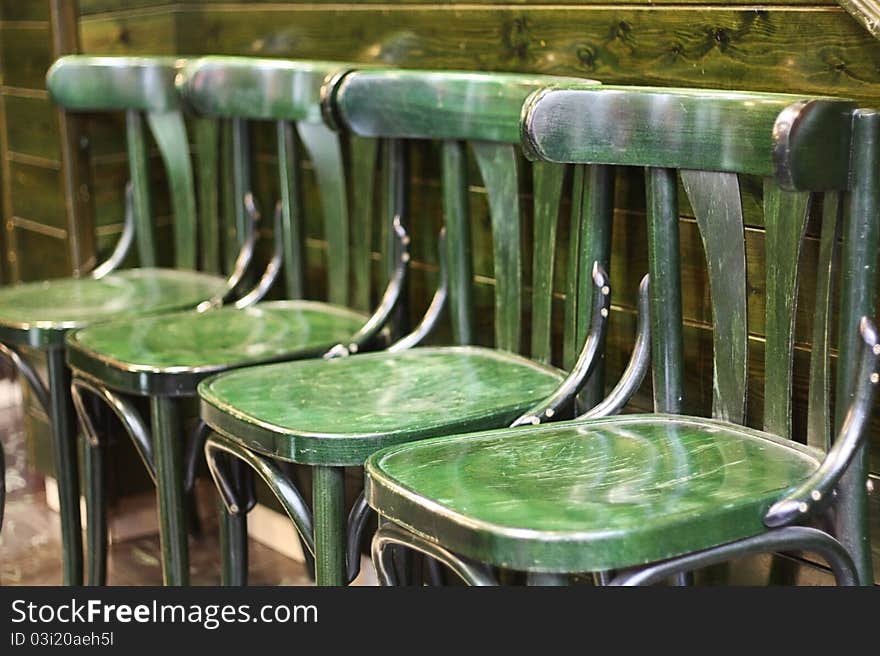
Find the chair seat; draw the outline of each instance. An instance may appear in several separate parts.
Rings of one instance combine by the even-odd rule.
[[[153,268],[140,268],[116,272],[98,280],[87,278],[77,279],[69,278],[22,284],[0,289],[0,340],[38,348],[61,344],[67,331],[101,321],[124,317],[130,317],[194,307],[205,300],[224,293],[226,283],[222,277],[191,271]]]
[[[201,416],[217,431],[258,452],[291,461],[316,465],[360,465],[369,454],[384,446],[425,437],[504,426],[554,390],[564,376],[561,372],[510,353],[475,347],[421,348],[397,353],[379,352],[326,361],[299,361],[249,368],[221,374],[200,383]]]
[[[347,308],[312,301],[280,301],[263,303],[241,310],[229,307],[202,313],[191,311],[107,322],[72,332],[68,337],[68,360],[75,370],[103,381],[118,389],[136,394],[193,395],[199,381],[218,371],[282,359],[317,357],[339,342],[346,342],[365,322],[366,316]]]
[[[813,449],[747,428],[711,420],[667,415],[629,415],[588,422],[575,421],[468,435],[449,436],[385,449],[371,456],[366,463],[366,497],[382,515],[424,537],[465,556],[502,567],[523,571],[571,573],[617,569],[653,562],[765,532],[762,515],[780,496],[814,472],[823,456]]]

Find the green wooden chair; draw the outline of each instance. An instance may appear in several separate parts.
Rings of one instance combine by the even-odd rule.
[[[65,584],[82,583],[82,552],[75,422],[69,389],[70,374],[65,364],[64,337],[69,330],[116,317],[134,316],[191,307],[226,292],[228,281],[220,276],[196,272],[195,240],[196,220],[192,171],[186,141],[183,119],[173,81],[182,61],[164,57],[150,58],[68,56],[58,60],[47,73],[47,83],[52,99],[68,111],[126,112],[130,183],[127,187],[125,229],[112,254],[87,277],[22,284],[0,290],[0,351],[11,360],[43,405],[51,421],[55,466],[60,503]],[[168,175],[174,218],[174,268],[158,268],[148,180],[145,121],[157,145]],[[47,386],[20,353],[22,348],[45,350],[49,369]],[[116,271],[135,240],[141,268]]]
[[[315,554],[318,585],[339,585],[353,579],[359,568],[359,546],[369,510],[361,495],[345,519],[344,467],[360,467],[368,455],[384,446],[435,435],[508,425],[519,416],[530,422],[535,412],[572,416],[575,396],[598,365],[610,291],[601,266],[607,266],[612,194],[610,177],[600,168],[587,175],[581,166],[573,174],[572,250],[570,254],[566,365],[571,374],[550,366],[552,298],[558,211],[567,167],[538,163],[532,171],[535,264],[531,281],[531,317],[535,330],[530,347],[522,350],[524,218],[519,193],[527,185],[517,153],[520,108],[526,96],[537,88],[568,79],[514,74],[371,70],[350,73],[328,92],[328,112],[343,128],[363,138],[382,138],[398,154],[405,141],[433,141],[442,169],[445,236],[439,253],[441,283],[420,325],[385,351],[326,361],[294,362],[242,369],[207,379],[199,385],[202,417],[215,432],[206,443],[207,462],[227,506],[221,520],[231,538],[224,549],[224,583],[246,583],[246,555],[240,548],[246,531],[247,490],[231,473],[231,463],[244,462],[268,484],[294,523],[308,551]],[[492,243],[489,267],[470,241],[468,142],[488,196]],[[494,270],[494,348],[472,346],[477,340],[492,343],[492,328],[474,321],[475,274],[491,275]],[[434,327],[448,298],[455,346],[414,348]],[[282,465],[289,461],[313,468],[313,503],[310,509]],[[531,360],[518,354],[530,350]]]
[[[73,371],[74,402],[87,440],[85,466],[89,579],[94,585],[106,582],[107,539],[103,473],[106,442],[83,399],[98,398],[120,419],[157,487],[164,582],[180,586],[189,580],[185,492],[191,490],[208,431],[203,424],[187,437],[181,425],[181,400],[194,397],[198,383],[211,374],[242,366],[282,360],[331,356],[379,347],[388,340],[381,334],[399,299],[407,266],[409,239],[393,212],[388,217],[389,232],[394,239],[392,276],[372,316],[363,312],[370,306],[371,254],[369,239],[373,203],[357,202],[350,213],[341,137],[322,122],[321,87],[351,69],[340,63],[221,57],[208,57],[190,61],[180,74],[178,85],[198,118],[197,143],[201,157],[199,175],[214,181],[209,187],[216,188],[218,121],[270,122],[275,128],[281,198],[275,212],[275,253],[263,277],[239,301],[224,307],[107,322],[71,333],[67,340],[69,364]],[[312,164],[319,191],[324,234],[328,244],[327,264],[329,303],[304,299],[304,199],[299,192],[300,146]],[[372,171],[377,163],[376,140],[349,141],[350,158]],[[257,304],[282,269],[291,299]],[[149,397],[151,416],[149,427],[132,402],[131,397]],[[353,185],[353,199],[372,193],[372,179],[369,190]],[[204,259],[216,260],[219,254],[215,241]],[[239,138],[247,134],[247,126],[238,127]]]
[[[645,88],[585,87],[536,92],[524,107],[523,134],[530,153],[540,161],[645,167],[655,414],[609,416],[605,403],[572,422],[445,437],[385,449],[366,461],[366,497],[384,520],[373,542],[373,557],[383,583],[395,583],[394,552],[414,550],[435,558],[470,584],[495,584],[492,566],[527,572],[532,582],[561,583],[574,573],[595,572],[620,585],[646,584],[751,553],[804,550],[818,553],[829,563],[839,583],[872,583],[866,504],[866,422],[877,380],[878,335],[866,315],[873,312],[878,238],[880,115],[843,100],[769,94]],[[679,261],[679,177],[693,211],[706,254],[713,328],[713,418],[682,415],[684,352],[701,331],[682,328],[682,268]],[[795,312],[801,275],[799,260],[811,203],[821,210],[820,252],[813,319],[807,446],[792,439],[792,405]],[[748,280],[740,174],[763,177],[763,221],[766,232],[764,281]],[[764,334],[763,431],[745,426],[748,370],[761,355],[760,342],[749,338],[749,330]],[[830,333],[836,320],[839,337],[835,410],[830,403]],[[752,289],[765,285],[765,313],[747,305]],[[843,243],[839,262],[834,247],[841,234]],[[838,310],[833,292],[839,271]],[[640,340],[649,341],[647,323]]]

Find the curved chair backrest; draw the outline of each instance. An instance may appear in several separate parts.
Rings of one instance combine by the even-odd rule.
[[[212,56],[194,60],[186,66],[184,92],[188,105],[199,114],[206,117],[235,119],[241,121],[275,121],[280,192],[282,203],[282,227],[284,272],[288,296],[295,298],[303,295],[304,229],[302,201],[298,194],[298,159],[296,133],[313,168],[318,185],[328,253],[327,262],[329,301],[340,304],[351,304],[360,309],[369,308],[369,274],[370,252],[369,241],[357,240],[350,245],[351,230],[369,234],[371,206],[356,214],[350,213],[343,147],[340,135],[326,126],[322,116],[322,88],[327,81],[350,70],[352,66],[344,63]],[[204,142],[216,143],[216,127],[203,126],[196,138]],[[359,294],[351,293],[350,272],[355,271]],[[352,144],[351,152],[353,159],[359,152],[358,145]],[[364,191],[352,190],[352,198],[357,198]],[[358,144],[369,152],[371,146]],[[372,146],[374,164],[376,146]]]
[[[873,313],[880,183],[876,171],[880,114],[857,109],[849,100],[784,95],[643,88],[583,87],[542,91],[531,97],[524,111],[523,130],[528,152],[543,161],[645,167],[651,296],[654,403],[656,411],[681,412],[686,352],[696,353],[703,327],[683,328],[679,231],[679,177],[697,224],[705,252],[711,301],[702,319],[713,329],[713,416],[741,424],[746,421],[750,363],[758,363],[763,339],[764,386],[751,398],[763,399],[763,428],[782,437],[792,438],[793,363],[795,354],[795,321],[804,241],[812,204],[822,213],[812,330],[812,352],[807,433],[811,444],[822,447],[831,439],[832,415],[829,392],[832,323],[837,315],[834,305],[835,246],[844,217],[843,278],[840,289],[837,423],[850,398],[860,316]],[[747,248],[740,173],[763,178],[764,250]],[[686,301],[700,304],[700,294],[690,289]],[[765,280],[747,278],[747,272],[762,273]],[[683,349],[683,336],[687,336],[694,348]]]
[[[549,363],[551,356],[551,317],[557,224],[566,167],[537,163],[532,171],[534,235],[531,285],[523,281],[524,250],[520,195],[524,189],[519,156],[519,119],[523,101],[535,90],[549,85],[575,82],[572,78],[498,73],[367,70],[354,72],[343,78],[333,92],[333,118],[359,136],[383,138],[394,144],[406,140],[433,140],[441,143],[443,200],[453,339],[461,345],[478,341],[474,313],[474,274],[494,277],[494,346],[513,352],[528,351],[534,359]],[[610,179],[585,178],[580,166],[574,180],[575,210],[572,214],[572,256],[589,266],[572,266],[568,284],[573,289],[583,288],[583,296],[571,295],[566,324],[566,364],[570,366],[589,325],[590,270],[595,259],[607,266],[612,196]],[[492,239],[492,267],[486,266],[472,248],[469,209],[469,182],[466,143],[470,144],[488,199]],[[522,349],[523,290],[531,286],[532,338],[530,347]],[[592,207],[580,202],[586,188],[591,190]]]
[[[169,57],[103,57],[72,55],[59,58],[47,72],[47,86],[54,101],[69,111],[94,112],[125,111],[129,172],[132,188],[132,205],[140,266],[156,266],[157,258],[154,221],[152,215],[144,118],[157,145],[167,172],[174,216],[174,262],[178,268],[195,269],[197,265],[196,248],[197,224],[193,174],[184,120],[175,86],[175,78],[184,61]]]

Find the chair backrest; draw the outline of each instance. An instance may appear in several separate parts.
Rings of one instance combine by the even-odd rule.
[[[807,435],[812,445],[828,446],[834,417],[838,425],[851,395],[858,322],[862,314],[873,314],[876,262],[878,206],[877,144],[878,114],[857,108],[848,100],[770,94],[646,88],[585,87],[537,91],[524,107],[523,137],[530,155],[549,162],[645,167],[649,270],[651,275],[653,389],[655,410],[677,413],[683,408],[684,333],[697,338],[713,327],[713,416],[744,424],[750,363],[753,369],[764,345],[763,429],[784,437],[792,437],[793,362],[795,351],[795,317],[800,283],[803,276],[802,251],[812,206],[821,220],[813,312]],[[711,310],[704,326],[683,327],[679,224],[679,177],[699,230],[706,258]],[[764,252],[747,247],[741,186],[747,175],[763,179]],[[829,396],[832,325],[838,315],[839,350],[836,418]],[[844,237],[839,264],[834,253],[842,229]],[[692,288],[687,291],[688,302],[700,302],[700,294]],[[835,291],[840,295],[839,313],[834,310]],[[838,267],[843,276],[837,289],[835,278]]]
[[[342,135],[328,127],[322,117],[322,88],[353,68],[344,63],[212,56],[191,61],[185,68],[185,98],[193,110],[204,117],[213,118],[274,122],[278,167],[278,183],[282,205],[283,270],[288,296],[298,298],[304,294],[304,206],[300,191],[298,146],[302,144],[305,156],[311,163],[317,184],[328,256],[326,262],[328,295],[330,302],[352,306],[364,310],[370,307],[370,270],[371,254],[369,237],[372,220],[372,186],[360,187],[346,172],[360,168],[375,169],[377,157],[375,140],[363,140],[346,144]],[[216,120],[196,127],[199,149],[210,152],[210,143],[216,144]],[[217,259],[216,245],[212,241],[204,256],[208,259]],[[201,170],[211,166],[209,159]]]
[[[566,167],[537,162],[532,168],[531,185],[521,170],[519,119],[523,101],[532,91],[549,85],[574,82],[571,78],[500,73],[367,70],[347,74],[334,90],[333,104],[336,121],[359,136],[380,138],[398,146],[404,140],[431,140],[439,143],[451,320],[453,339],[458,344],[493,343],[499,349],[529,353],[536,361],[551,361],[551,335],[557,232]],[[571,365],[589,324],[589,291],[591,266],[595,259],[607,266],[612,197],[611,178],[585,176],[582,166],[574,174],[571,237],[573,266],[569,266],[567,286],[571,291],[566,309],[566,365]],[[478,183],[469,172],[466,145],[470,146],[487,196],[492,240],[490,257],[488,244],[472,243],[469,185]],[[494,277],[494,342],[477,333],[479,323],[475,318],[475,275]],[[533,220],[531,281],[524,280],[524,260],[529,237],[522,234],[529,214]],[[520,195],[531,186],[534,199],[532,212],[522,212]],[[531,311],[531,345],[522,345],[524,317]],[[531,288],[531,302],[523,307],[524,292]],[[593,189],[589,203],[583,203],[584,189]]]
[[[185,61],[169,57],[103,57],[71,55],[58,59],[47,72],[47,86],[53,100],[67,110],[89,112],[126,112],[126,135],[137,248],[141,266],[155,266],[158,258],[150,195],[150,181],[148,165],[148,145],[144,126],[146,122],[159,150],[166,170],[174,217],[173,232],[175,267],[195,270],[197,266],[197,220],[193,173],[184,119],[175,85],[175,78]]]

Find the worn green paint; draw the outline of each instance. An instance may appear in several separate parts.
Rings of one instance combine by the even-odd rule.
[[[147,112],[147,121],[165,165],[169,184],[174,217],[173,231],[174,235],[174,260],[177,267],[187,269],[195,269],[197,265],[197,226],[195,193],[192,166],[187,135],[182,113],[178,111]]]
[[[219,170],[217,164],[219,160],[219,122],[212,118],[198,117],[193,120],[197,170],[196,177],[196,186],[198,198],[198,242],[200,249],[200,270],[212,273],[220,273],[221,268],[220,249],[219,204]]]
[[[46,81],[49,92],[54,101],[69,110],[78,111],[107,111],[132,109],[145,112],[163,112],[178,108],[180,104],[174,81],[185,60],[168,57],[98,57],[83,55],[68,55],[57,60],[48,71]]]
[[[126,139],[128,151],[128,163],[129,181],[131,185],[131,206],[133,214],[139,263],[143,267],[156,267],[158,255],[156,248],[155,230],[150,193],[150,184],[143,114],[135,110],[127,110],[126,115]]]
[[[815,190],[842,189],[848,185],[849,137],[848,121],[855,104],[839,99],[807,99],[793,95],[698,90],[581,86],[576,89],[554,89],[535,92],[524,111],[524,129],[531,155],[550,161],[610,164],[721,171],[776,176],[784,187]],[[577,111],[577,121],[558,121],[561,112]]]
[[[810,194],[806,192],[785,192],[773,180],[765,180],[764,194],[765,220],[767,233],[766,240],[766,303],[765,390],[764,429],[783,437],[791,437],[792,383],[795,308],[797,302],[799,257],[809,210]]]
[[[350,248],[349,213],[342,151],[339,135],[321,124],[298,123],[297,129],[314,168],[318,183],[324,217],[325,237],[328,243],[328,251],[331,255],[327,262],[329,299],[331,303],[347,304],[349,296]]]
[[[264,454],[305,464],[360,465],[371,452],[386,445],[435,435],[504,426],[536,402],[550,394],[562,379],[562,373],[509,353],[475,347],[452,347],[444,348],[418,348],[399,353],[375,353],[327,361],[300,361],[237,370],[208,379],[199,384],[203,418],[215,429]]]
[[[448,71],[380,70],[356,71],[343,79],[336,95],[338,111],[343,122],[355,133],[373,137],[424,138],[485,141],[518,144],[520,140],[518,121],[523,101],[532,91],[548,85],[566,82],[585,82],[581,79],[537,75]]]
[[[465,148],[463,142],[455,140],[445,140],[442,145],[442,174],[444,223],[446,230],[446,255],[450,293],[449,306],[452,325],[453,338],[456,344],[472,344],[474,339],[473,304],[473,255],[470,218],[467,194],[467,169]]]
[[[798,445],[735,425],[694,418],[657,415],[634,415],[590,422],[567,422],[520,430],[500,430],[475,435],[443,437],[385,449],[367,460],[367,499],[384,516],[463,555],[516,570],[559,572],[600,571],[637,565],[720,544],[763,532],[763,512],[786,491],[809,476],[817,468],[821,455]]]
[[[287,296],[295,299],[304,297],[304,261],[303,212],[300,197],[299,177],[297,167],[297,146],[294,134],[294,126],[287,120],[278,120],[276,124],[276,135],[280,197],[282,216],[281,230],[283,235],[275,235],[276,239],[282,238],[283,248],[283,271]]]
[[[837,242],[839,234],[841,214],[843,208],[841,193],[826,193],[823,202],[820,248],[818,255],[815,310],[811,345],[807,440],[809,445],[826,451],[831,448],[832,436],[831,369],[830,353],[831,349],[832,303],[834,279],[837,274]]]
[[[534,212],[532,282],[532,329],[531,356],[536,360],[548,365],[551,361],[552,296],[556,256],[556,233],[565,171],[564,167],[537,161],[532,167],[535,202]]]
[[[495,287],[495,343],[498,348],[515,352],[520,351],[522,299],[522,269],[521,222],[518,184],[517,157],[513,147],[508,144],[479,141],[473,143],[473,149],[489,198],[490,216],[492,225]]]
[[[313,499],[314,511],[315,569],[316,583],[320,586],[340,586],[345,584],[345,501],[344,497],[345,485],[345,470],[341,467],[318,466],[313,469]]]
[[[100,280],[84,279],[64,279],[24,284],[0,290],[0,336],[5,341],[38,347],[62,342],[66,331],[99,321],[126,316],[130,317],[191,307],[225,290],[225,280],[196,272],[165,269],[133,269],[114,273]]]
[[[746,318],[747,306],[745,237],[739,181],[736,174],[699,171],[681,171],[681,178],[697,220],[706,256],[712,301],[713,321],[713,417],[741,424],[745,419],[746,389],[748,368],[747,353],[748,332]]]
[[[352,306],[365,311],[370,306],[371,272],[371,256],[373,213],[375,182],[375,173],[378,162],[378,140],[352,136],[349,140],[351,189],[351,230],[354,237],[351,244],[352,270]]]
[[[323,354],[335,344],[347,341],[364,323],[366,316],[341,307],[307,301],[276,301],[263,303],[241,310],[229,307],[203,313],[184,312],[127,320],[110,321],[75,331],[67,340],[69,362],[79,371],[129,393],[144,395],[158,394],[193,395],[197,383],[209,374],[221,370],[280,359],[292,359]]]
[[[880,245],[880,227],[876,218],[880,213],[880,113],[873,110],[861,110],[856,112],[853,124],[853,176],[849,212],[844,221],[841,261],[841,291],[839,303],[838,344],[839,357],[836,382],[835,411],[835,429],[840,431],[848,404],[853,401],[856,385],[855,375],[858,360],[859,338],[854,328],[861,316],[873,314],[876,303],[877,252]],[[842,542],[853,554],[858,568],[860,581],[866,585],[873,581],[868,501],[866,486],[868,475],[868,448],[865,444],[854,458],[840,485],[841,496],[835,517],[835,525]]]
[[[683,350],[681,293],[679,215],[677,199],[676,171],[664,168],[648,168],[646,174],[646,186],[648,213],[648,231],[649,265],[651,281],[650,296],[654,409],[658,412],[680,413],[683,395],[682,373]]]
[[[151,425],[157,481],[157,490],[156,494],[159,518],[159,530],[162,558],[163,583],[167,586],[178,586],[189,585],[189,564],[186,519],[186,507],[183,488],[183,457],[185,441],[181,432],[180,406],[177,400],[166,397],[152,397],[150,401]]]

